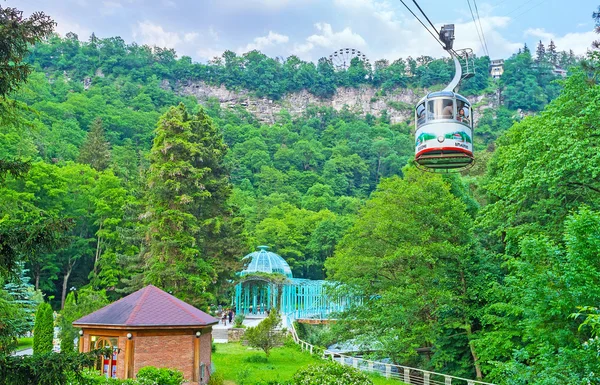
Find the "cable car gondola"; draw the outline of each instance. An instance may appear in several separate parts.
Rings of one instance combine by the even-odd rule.
[[[457,52],[452,49],[454,37],[454,25],[444,25],[440,31],[440,39],[445,45],[444,49],[451,55],[455,63],[456,71],[454,78],[444,90],[430,93],[418,102],[415,108],[415,160],[419,168],[429,171],[438,172],[460,171],[471,167],[474,161],[473,152],[473,116],[470,102],[465,98],[454,91],[463,77],[462,67]],[[467,57],[467,67],[465,72],[468,76],[472,70],[468,65],[468,51],[464,50]]]

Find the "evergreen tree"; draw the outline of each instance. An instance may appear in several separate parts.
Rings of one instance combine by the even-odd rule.
[[[23,310],[14,302],[9,294],[4,290],[0,288],[0,355],[5,354],[10,354],[17,345],[17,338],[20,334],[19,329],[19,325],[23,323],[26,317],[26,315]]]
[[[105,170],[110,165],[110,144],[105,138],[101,119],[98,118],[92,122],[88,135],[80,150],[78,162],[88,164],[95,169],[99,171]]]
[[[169,109],[159,120],[153,145],[150,155],[149,190],[147,195],[149,223],[147,237],[149,245],[145,258],[148,269],[145,282],[154,284],[196,305],[205,305],[213,299],[210,293],[211,285],[219,279],[220,267],[240,250],[226,242],[230,235],[222,233],[229,228],[231,214],[225,204],[231,192],[229,177],[223,161],[227,148],[220,134],[201,106],[197,115],[190,116],[184,104]]]
[[[34,354],[52,353],[53,347],[54,324],[53,315],[53,311],[51,307],[48,303],[43,302],[38,307],[35,318],[33,349]]]
[[[71,324],[76,320],[101,308],[109,304],[106,294],[104,290],[96,291],[90,288],[84,288],[77,293],[77,300],[74,292],[69,293],[66,298],[64,307],[57,322],[60,329],[60,340],[61,352],[73,352],[75,348],[74,340],[78,337],[78,330]]]
[[[548,61],[554,65],[555,66],[559,65],[558,64],[558,52],[557,52],[555,43],[551,40],[547,51]]]
[[[540,40],[537,46],[536,51],[536,61],[538,64],[543,62],[544,60],[545,62],[545,57],[546,53],[545,48],[543,44]]]
[[[530,53],[530,50],[526,43],[525,43],[523,48],[522,53]]]
[[[20,275],[12,282],[5,284],[4,289],[12,299],[11,302],[23,310],[24,317],[18,320],[15,320],[14,326],[18,333],[21,335],[32,330],[34,326],[34,314],[39,303],[38,297],[42,297],[40,291],[36,292],[33,285],[29,283],[30,279],[27,275],[28,270],[22,268],[22,264],[20,264]]]
[[[6,8],[0,7],[0,19],[3,27],[0,31],[0,96],[4,97],[14,91],[24,82],[31,71],[31,66],[22,60],[29,54],[29,46],[41,40],[51,33],[56,23],[42,12],[35,12],[28,18],[23,18],[23,12],[15,8]]]

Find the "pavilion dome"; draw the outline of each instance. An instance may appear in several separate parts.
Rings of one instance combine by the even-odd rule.
[[[245,270],[244,270],[239,274],[242,276],[255,273],[274,273],[281,274],[289,278],[293,278],[292,272],[287,262],[280,256],[272,252],[268,251],[269,246],[258,246],[259,250],[249,254],[244,257],[243,260],[250,260],[250,262]]]

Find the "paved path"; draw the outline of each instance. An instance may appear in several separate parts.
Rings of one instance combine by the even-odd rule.
[[[228,329],[233,328],[233,324],[228,322],[224,326],[220,321],[218,325],[213,326],[212,333],[213,341],[216,343],[228,343]],[[247,327],[253,327],[259,324],[266,316],[256,316],[252,317],[248,317],[243,321],[243,325]]]
[[[11,354],[17,356],[32,355],[33,353],[33,352],[32,348],[27,348],[29,349],[20,350],[13,353]]]

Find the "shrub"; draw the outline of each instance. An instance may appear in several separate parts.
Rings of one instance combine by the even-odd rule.
[[[255,327],[248,328],[245,334],[245,338],[247,339],[249,345],[253,347],[262,349],[268,358],[271,349],[282,344],[284,335],[282,331],[277,329],[281,320],[276,311],[272,311],[268,317],[266,318]]]
[[[87,370],[82,373],[82,379],[71,378],[68,385],[138,385],[137,381],[131,379],[121,380],[122,379],[107,378],[94,370]]]
[[[224,380],[223,375],[219,372],[213,372],[215,373],[211,374],[208,384],[209,385],[222,385],[224,384]]]
[[[240,328],[244,327],[243,322],[245,320],[245,316],[243,314],[239,314],[235,316],[234,323],[234,327],[236,328]]]
[[[5,385],[61,385],[85,383],[81,375],[84,368],[93,365],[98,353],[96,350],[95,352],[82,354],[76,353],[40,353],[30,356],[10,356],[0,355],[0,384]]]
[[[344,385],[373,385],[372,381],[367,376],[356,369],[351,367],[341,365],[330,361],[329,363],[310,365],[308,367],[298,370],[293,377],[293,385],[325,385],[329,384]]]
[[[54,323],[52,307],[47,303],[41,303],[38,307],[35,317],[33,349],[33,353],[36,354],[51,353],[53,349]]]
[[[164,368],[158,368],[150,366],[141,368],[137,374],[137,380],[140,385],[180,385],[184,382],[184,378],[183,374],[179,371],[174,369]]]
[[[245,362],[252,363],[266,363],[268,362],[267,358],[260,355],[250,355],[252,356],[245,357],[244,360]]]

